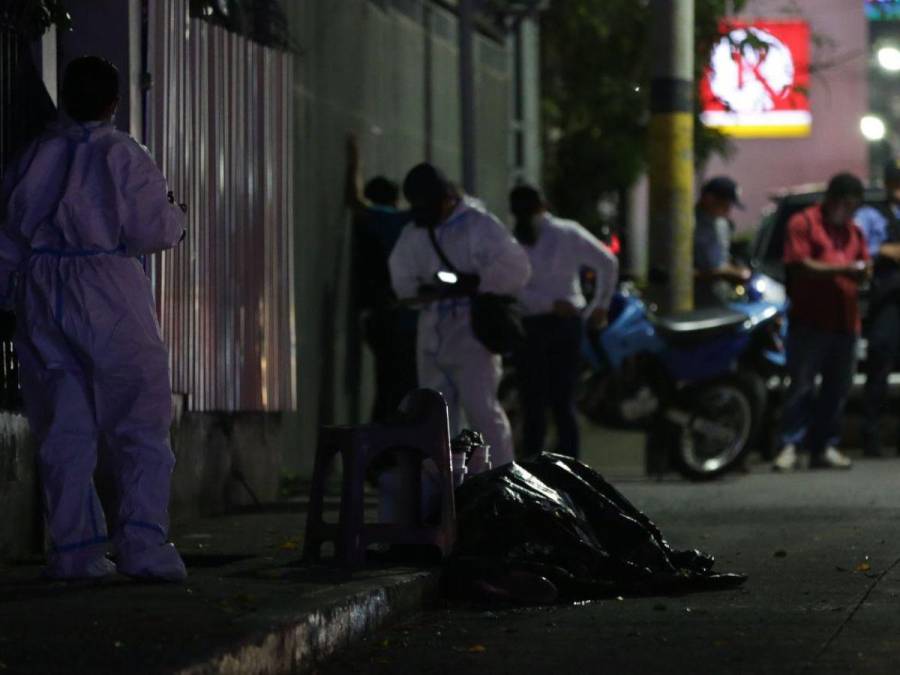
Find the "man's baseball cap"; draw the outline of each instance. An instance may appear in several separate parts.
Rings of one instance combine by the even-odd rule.
[[[889,183],[894,184],[900,183],[900,161],[895,159],[887,162],[884,167],[883,178],[885,184]]]
[[[701,190],[701,194],[709,193],[728,200],[740,209],[746,208],[740,199],[740,190],[736,182],[728,176],[717,176],[710,179],[703,184]]]

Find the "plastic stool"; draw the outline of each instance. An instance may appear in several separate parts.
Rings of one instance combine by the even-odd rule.
[[[342,565],[356,567],[364,563],[367,546],[374,543],[434,545],[439,548],[444,557],[449,555],[455,542],[455,511],[453,491],[448,409],[443,396],[435,390],[419,389],[408,394],[400,406],[401,418],[396,424],[322,427],[316,453],[305,537],[304,558],[310,561],[320,560],[322,543],[333,541],[335,545],[335,560]],[[403,489],[400,495],[400,523],[364,524],[364,489],[367,471],[372,462],[388,451],[393,454],[403,479]],[[437,525],[423,525],[421,510],[421,466],[425,459],[432,459],[438,469],[440,489],[440,519]],[[339,453],[343,459],[343,474],[339,519],[336,524],[325,523],[322,516],[326,482],[335,458]]]

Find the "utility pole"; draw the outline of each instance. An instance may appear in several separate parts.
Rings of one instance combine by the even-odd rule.
[[[694,0],[654,0],[655,19],[653,37],[654,70],[651,88],[651,118],[649,130],[650,228],[650,279],[654,297],[664,311],[690,310],[693,305],[694,164],[693,160],[694,40]]]
[[[476,117],[474,51],[473,46],[475,11],[478,0],[458,0],[459,20],[459,62],[461,121],[462,158],[462,181],[464,191],[469,194],[476,194]]]

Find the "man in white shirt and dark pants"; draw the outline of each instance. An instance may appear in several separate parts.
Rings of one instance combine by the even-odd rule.
[[[546,411],[550,408],[556,426],[558,443],[552,450],[578,458],[579,452],[579,435],[574,403],[584,318],[598,328],[605,325],[607,312],[617,281],[618,261],[609,249],[577,222],[558,218],[549,213],[541,193],[534,187],[524,185],[514,188],[510,194],[510,207],[515,219],[515,236],[528,252],[533,275],[518,296],[523,309],[526,339],[516,358],[519,377],[524,425],[523,455],[527,457],[545,449]],[[590,303],[585,299],[580,286],[580,274],[583,267],[594,269],[597,280],[596,291]]]

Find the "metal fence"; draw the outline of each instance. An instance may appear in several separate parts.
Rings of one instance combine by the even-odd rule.
[[[156,257],[152,270],[158,301],[162,333],[170,349],[174,390],[187,393],[191,411],[290,410],[296,407],[296,358],[293,271],[293,206],[292,55],[261,46],[203,21],[189,18],[187,0],[148,3],[148,68],[152,81],[147,108],[147,143],[178,198],[188,204],[188,234],[181,247]]]

